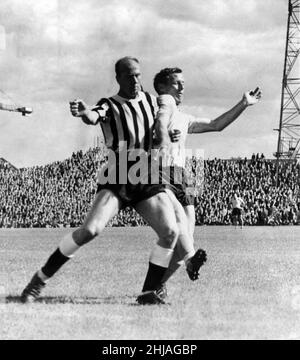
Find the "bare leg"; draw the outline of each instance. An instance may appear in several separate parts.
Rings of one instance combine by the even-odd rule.
[[[176,243],[178,235],[178,228],[176,219],[172,203],[169,198],[167,194],[162,192],[148,199],[142,201],[136,204],[135,209],[149,224],[157,234],[159,238],[158,243],[161,247],[166,248],[173,249]]]
[[[140,202],[134,207],[144,218],[154,230],[157,234],[159,238],[158,242],[155,245],[150,255],[148,271],[142,289],[142,293],[138,298],[138,303],[144,303],[145,299],[144,297],[148,292],[152,292],[158,288],[167,269],[174,252],[173,250],[175,246],[178,236],[178,227],[172,203],[166,193],[160,193],[146,200]]]
[[[176,248],[182,260],[185,257],[190,257],[194,255],[193,237],[189,231],[189,225],[185,210],[183,208],[172,191],[168,189],[166,191],[168,195],[172,202],[174,209],[177,223],[179,230],[177,245]]]
[[[97,195],[93,204],[92,208],[88,214],[84,224],[77,230],[63,238],[58,247],[48,259],[44,266],[38,271],[34,275],[31,280],[22,292],[21,299],[22,302],[30,302],[37,299],[47,280],[53,276],[74,254],[81,246],[87,243],[94,238],[101,232],[107,223],[114,215],[118,213],[121,204],[118,198],[109,190],[102,190]]]
[[[233,216],[232,217],[232,222],[235,227],[236,230],[237,226],[237,216],[235,215]]]
[[[79,248],[93,239],[100,233],[111,218],[117,214],[120,208],[120,202],[116,195],[114,195],[110,190],[101,190],[97,195],[83,225],[72,233],[64,237],[56,250],[50,257],[46,263],[38,273],[40,277],[44,282],[55,274],[65,262],[71,258]]]
[[[188,227],[189,231],[191,237],[193,237],[195,229],[195,209],[194,205],[188,205],[184,207],[184,208],[186,215],[188,223]]]
[[[163,279],[163,283],[166,283],[169,279],[184,263],[183,259],[178,250],[177,246],[176,245],[174,252],[174,254],[169,265],[168,269],[165,274]],[[193,237],[195,226],[195,212],[193,204],[188,206],[184,207],[185,215],[186,213],[187,224],[189,235],[190,235],[188,239],[189,243],[193,246],[194,241]],[[181,212],[177,213],[178,217],[183,216]]]
[[[120,211],[121,203],[119,199],[114,193],[109,190],[101,190],[96,196],[91,209],[88,214],[82,226],[77,230],[73,231],[73,237],[75,242],[78,246],[82,246],[97,236],[105,227],[110,220]]]
[[[241,214],[239,217],[239,223],[242,230],[243,227],[243,218]]]

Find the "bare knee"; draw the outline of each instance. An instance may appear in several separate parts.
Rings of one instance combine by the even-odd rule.
[[[76,239],[78,238],[85,243],[89,242],[102,232],[106,225],[106,222],[101,219],[102,220],[96,219],[87,219],[80,229],[78,229],[76,235]],[[77,242],[74,237],[75,242],[77,243]]]
[[[90,229],[84,228],[83,227],[74,231],[73,236],[74,242],[79,246],[81,246],[89,242],[93,239],[98,235],[97,232]]]
[[[176,244],[179,234],[179,230],[177,226],[175,228],[175,226],[171,228],[170,227],[166,227],[166,228],[162,230],[159,236],[159,242],[158,242],[160,246],[168,248],[174,248],[174,247]]]

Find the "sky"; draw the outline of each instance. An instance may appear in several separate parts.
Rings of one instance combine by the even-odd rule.
[[[247,109],[237,120],[222,132],[194,135],[189,135],[187,147],[204,149],[205,158],[251,157],[252,153],[264,153],[267,158],[272,158],[277,146],[277,132],[273,130],[279,127],[280,104],[288,8],[288,0],[184,0],[38,0],[1,0],[0,27],[0,102],[13,103],[34,108],[31,117],[24,117],[17,113],[0,110],[0,155],[17,167],[40,165],[67,158],[75,151],[81,149],[86,150],[94,145],[96,136],[101,136],[100,126],[86,126],[77,118],[72,117],[69,111],[69,101],[75,98],[82,98],[89,104],[94,104],[102,97],[114,95],[118,91],[114,71],[114,63],[121,57],[128,55],[137,57],[141,63],[143,88],[155,94],[152,84],[153,77],[161,68],[177,66],[183,69],[186,85],[183,111],[202,117],[215,118],[228,110],[240,100],[244,92],[260,86],[264,95],[260,103]]]

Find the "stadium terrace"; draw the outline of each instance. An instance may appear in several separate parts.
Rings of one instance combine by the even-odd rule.
[[[76,227],[81,224],[95,194],[97,175],[98,170],[107,163],[107,155],[102,148],[97,147],[84,152],[80,151],[72,154],[68,159],[43,166],[38,166],[18,169],[3,159],[0,163],[0,228],[43,228]],[[244,224],[249,226],[256,225],[295,225],[300,224],[300,204],[299,191],[300,165],[295,162],[282,162],[279,174],[279,188],[275,185],[276,173],[276,165],[274,160],[265,159],[263,156],[253,155],[251,159],[235,159],[225,160],[221,159],[205,160],[194,157],[189,160],[191,168],[196,172],[200,165],[204,173],[203,187],[198,196],[196,206],[196,225],[232,225],[231,217],[230,190],[234,184],[238,183],[246,205],[244,212]],[[133,210],[127,208],[120,211],[119,215],[110,221],[109,226],[135,226],[146,225],[145,221]]]

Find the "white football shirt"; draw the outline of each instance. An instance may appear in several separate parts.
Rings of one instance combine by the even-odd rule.
[[[169,132],[173,130],[181,130],[180,139],[178,142],[170,143],[169,146],[170,162],[166,165],[172,166],[177,165],[175,166],[185,167],[185,159],[186,157],[185,144],[188,133],[193,133],[193,125],[201,123],[207,123],[207,119],[196,118],[192,115],[184,113],[177,107],[175,100],[171,95],[166,94],[164,95],[160,95],[157,100],[159,108],[157,116],[158,120],[160,115],[169,118],[168,126],[167,127]]]

